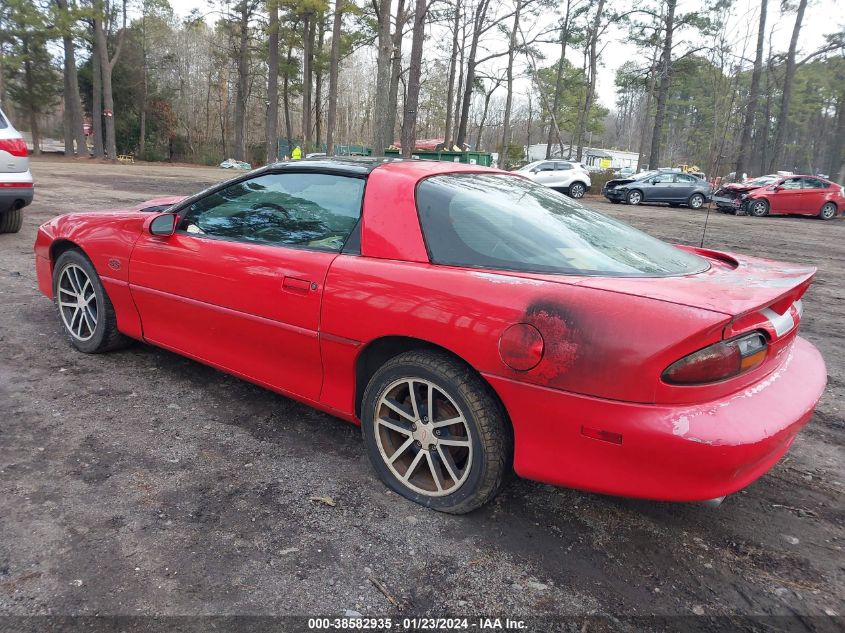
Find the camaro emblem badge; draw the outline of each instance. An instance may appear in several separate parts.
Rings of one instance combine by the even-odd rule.
[[[112,258],[108,260],[108,266],[114,270],[120,270],[121,268],[121,264],[120,260],[115,258]]]

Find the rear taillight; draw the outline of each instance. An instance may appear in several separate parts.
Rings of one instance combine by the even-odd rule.
[[[0,139],[0,151],[5,151],[13,156],[20,157],[26,157],[28,153],[26,144],[22,138],[15,138],[11,139]]]
[[[663,381],[671,384],[686,385],[711,383],[733,377],[759,366],[765,360],[768,345],[766,336],[759,332],[755,332],[715,344],[693,353],[670,365],[661,376]]]

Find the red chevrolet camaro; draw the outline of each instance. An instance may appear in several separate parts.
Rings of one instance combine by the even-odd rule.
[[[609,494],[681,501],[714,499],[740,489],[772,468],[810,418],[826,382],[825,365],[816,348],[797,335],[804,295],[814,275],[813,268],[664,243],[515,174],[442,162],[321,160],[271,165],[185,199],[163,198],[126,210],[65,214],[40,226],[35,246],[39,288],[52,299],[71,344],[86,354],[116,349],[134,338],[188,356],[362,426],[365,445],[375,469],[390,488],[419,503],[454,514],[469,511],[494,497],[510,469],[529,479]]]

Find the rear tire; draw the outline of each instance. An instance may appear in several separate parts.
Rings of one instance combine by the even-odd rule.
[[[23,219],[23,211],[22,207],[10,209],[4,212],[0,213],[0,233],[18,233],[22,227]]]
[[[641,191],[637,190],[634,190],[627,193],[626,202],[630,205],[634,206],[638,205],[642,202],[643,196]]]
[[[832,219],[836,216],[837,212],[837,206],[833,203],[829,202],[824,204],[819,213],[819,218],[823,220],[828,220]]]
[[[411,501],[442,512],[457,514],[467,513],[485,504],[498,493],[512,464],[512,435],[505,411],[486,383],[470,368],[444,352],[431,350],[416,350],[403,353],[391,359],[375,372],[363,395],[361,420],[365,445],[373,467],[388,487]]]
[[[763,217],[769,214],[769,207],[768,203],[764,200],[752,200],[748,205],[748,212],[751,216],[758,217]]]
[[[53,296],[57,314],[66,336],[73,347],[84,353],[100,353],[119,349],[131,344],[132,339],[118,332],[114,308],[92,264],[80,250],[72,249],[61,254],[55,264],[53,278]]]
[[[689,207],[693,209],[699,209],[704,205],[705,199],[703,195],[696,193],[689,197],[688,203]]]

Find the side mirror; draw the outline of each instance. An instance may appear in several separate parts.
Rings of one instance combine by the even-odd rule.
[[[783,187],[778,185],[773,188],[773,191],[778,192],[783,189]]]
[[[149,231],[151,235],[167,237],[174,234],[176,227],[177,215],[174,213],[162,213],[152,220],[149,226]]]

